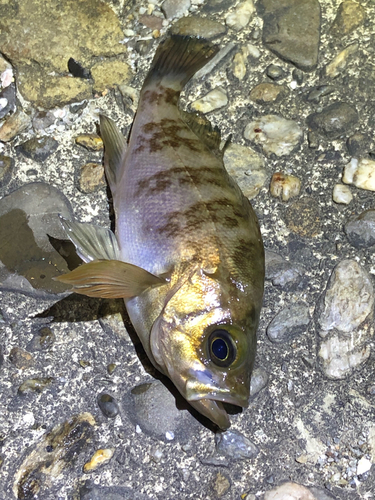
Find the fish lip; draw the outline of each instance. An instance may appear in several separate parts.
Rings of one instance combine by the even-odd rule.
[[[223,393],[224,394],[212,392],[214,393],[208,393],[203,395],[201,394],[190,394],[186,398],[188,402],[203,400],[208,400],[213,401],[217,403],[225,403],[241,407],[243,408],[248,407],[248,398],[245,396],[234,395]]]
[[[225,430],[229,428],[231,424],[228,414],[224,408],[222,402],[206,398],[202,398],[197,400],[192,400],[189,402],[193,408],[194,408],[201,414],[210,420],[215,424],[222,430]]]

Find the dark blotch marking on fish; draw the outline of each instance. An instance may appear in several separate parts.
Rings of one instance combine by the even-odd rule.
[[[163,105],[161,104],[177,105],[178,100],[179,98],[180,92],[175,90],[171,88],[167,88],[162,86],[158,86],[156,90],[147,90],[143,92],[142,97],[141,104],[143,109],[145,106],[143,105]]]

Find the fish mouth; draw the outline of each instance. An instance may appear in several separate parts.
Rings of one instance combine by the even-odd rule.
[[[205,398],[202,399],[194,400],[190,400],[189,404],[200,413],[217,425],[220,429],[225,430],[229,428],[231,424],[229,418],[228,414],[224,408],[223,404],[221,401]]]

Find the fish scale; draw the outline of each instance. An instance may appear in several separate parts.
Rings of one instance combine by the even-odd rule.
[[[160,43],[141,91],[139,104],[128,145],[114,123],[108,118],[101,116],[101,132],[105,146],[105,169],[113,196],[116,219],[116,237],[108,230],[72,221],[63,221],[63,225],[85,263],[59,280],[73,285],[73,291],[91,296],[124,298],[129,317],[150,360],[156,368],[171,379],[184,398],[198,411],[222,429],[229,427],[230,421],[223,402],[244,407],[248,405],[250,381],[256,350],[256,333],[263,296],[264,276],[264,250],[256,216],[248,200],[225,169],[219,147],[220,137],[205,118],[179,111],[178,102],[180,91],[193,74],[214,56],[218,49],[204,39],[173,36]]]

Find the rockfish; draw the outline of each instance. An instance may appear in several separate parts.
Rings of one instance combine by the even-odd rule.
[[[100,127],[105,147],[105,171],[113,197],[116,220],[116,236],[110,230],[88,224],[62,220],[65,230],[85,263],[69,273],[58,278],[61,282],[71,284],[74,292],[95,297],[124,298],[129,317],[153,365],[171,379],[181,394],[192,406],[222,429],[230,427],[229,417],[222,403],[228,403],[244,407],[248,405],[250,380],[256,349],[256,334],[263,297],[264,277],[264,251],[257,218],[248,200],[225,169],[219,147],[220,135],[205,118],[180,111],[177,106],[181,90],[191,77],[215,55],[218,49],[204,39],[179,36],[171,36],[159,45],[140,94],[139,104],[128,143],[112,120],[102,115],[100,119]]]

